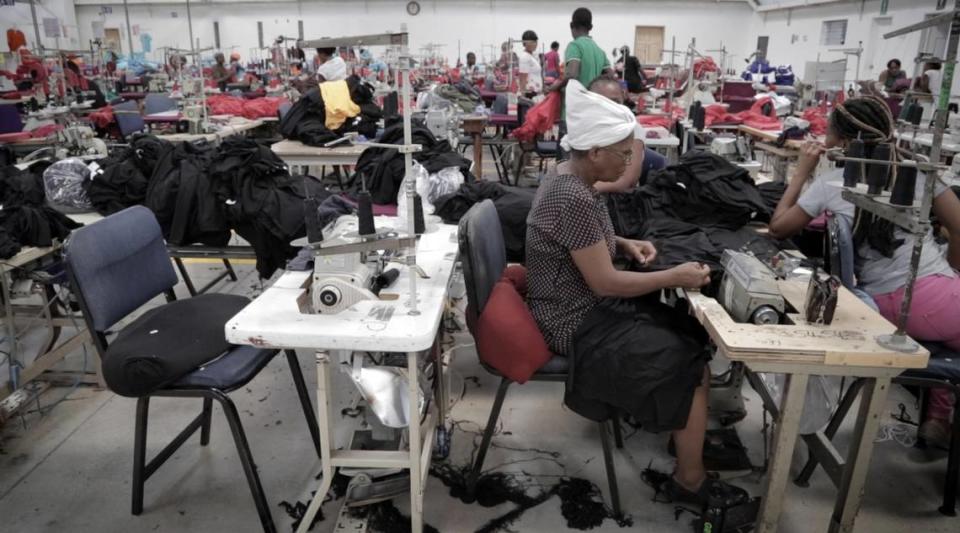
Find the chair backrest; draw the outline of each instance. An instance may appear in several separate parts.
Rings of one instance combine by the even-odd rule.
[[[134,134],[143,131],[146,125],[145,121],[141,115],[137,102],[131,100],[123,102],[112,107],[116,121],[122,136],[125,139]]]
[[[509,105],[508,95],[504,93],[498,93],[492,105],[492,109],[493,113],[498,114],[507,114],[508,110],[508,103]]]
[[[278,118],[282,121],[293,105],[293,104],[289,102],[282,102],[278,107]]]
[[[500,278],[506,266],[505,246],[498,214],[492,201],[488,199],[472,206],[459,222],[459,247],[468,299],[472,313],[479,317],[486,305],[494,286]]]
[[[169,111],[177,109],[177,102],[165,94],[155,93],[149,93],[145,95],[144,104],[144,110],[147,115]]]
[[[830,260],[830,272],[839,278],[845,287],[851,290],[856,288],[854,269],[855,269],[855,258],[853,237],[851,223],[847,217],[834,214],[827,219],[828,256]]]
[[[0,105],[0,134],[13,133],[17,133],[23,131],[23,123],[21,119],[20,114],[15,105]]]
[[[134,206],[74,231],[64,246],[64,257],[75,295],[79,300],[90,329],[95,332],[104,332],[123,318],[155,297],[173,288],[179,280],[169,258],[160,227],[153,212],[142,206]]]

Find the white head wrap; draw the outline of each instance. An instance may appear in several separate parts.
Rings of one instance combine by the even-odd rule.
[[[637,127],[636,117],[628,108],[599,94],[588,91],[579,81],[572,79],[567,82],[565,93],[566,117],[568,133],[559,141],[564,150],[587,150],[597,147],[607,147],[622,141],[633,134]]]

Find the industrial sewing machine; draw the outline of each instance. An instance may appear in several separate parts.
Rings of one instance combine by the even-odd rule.
[[[718,300],[735,321],[751,323],[760,325],[780,323],[786,309],[785,301],[780,291],[776,274],[772,269],[754,256],[746,253],[725,250],[720,262],[724,268],[724,275],[721,282]]]

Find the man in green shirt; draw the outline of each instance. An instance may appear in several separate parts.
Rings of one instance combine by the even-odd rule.
[[[607,56],[593,40],[588,33],[592,30],[592,14],[587,8],[579,8],[574,11],[570,25],[573,41],[569,43],[565,51],[564,61],[565,65],[563,76],[548,89],[552,91],[558,91],[563,89],[569,79],[576,79],[587,88],[600,75],[613,74]]]

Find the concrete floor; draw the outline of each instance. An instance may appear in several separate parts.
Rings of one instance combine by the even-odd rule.
[[[226,421],[216,406],[210,446],[203,448],[195,435],[146,484],[144,514],[132,517],[130,509],[135,401],[104,390],[53,388],[41,396],[42,416],[34,410],[0,428],[0,531],[7,532],[229,532],[260,532],[259,522]],[[514,473],[531,485],[552,486],[564,475],[584,478],[599,486],[606,503],[609,499],[597,426],[562,406],[562,384],[530,383],[510,388],[501,418],[501,426],[485,463],[487,470]],[[280,502],[306,501],[320,483],[315,479],[320,470],[284,358],[276,358],[251,384],[231,395],[239,408],[278,531],[289,531],[293,520],[280,508]],[[869,532],[960,532],[960,519],[938,514],[946,460],[944,452],[920,450],[889,440],[877,444],[856,531]],[[669,473],[673,461],[666,452],[667,436],[627,430],[625,448],[615,452],[622,506],[633,520],[633,528],[622,528],[610,519],[593,531],[690,532],[691,514],[675,517],[673,504],[652,503],[653,492],[639,476],[649,466]],[[467,465],[492,404],[499,380],[480,368],[472,346],[455,350],[451,381],[452,397],[458,399],[450,414],[455,427],[450,464]],[[490,508],[461,503],[438,479],[430,477],[425,498],[425,522],[442,532],[471,532],[515,508],[509,503]],[[826,475],[818,470],[807,489],[789,485],[780,531],[794,533],[826,530],[835,492]],[[200,400],[160,399],[152,400],[147,456],[152,456],[200,410]],[[556,496],[522,514],[509,530],[528,532],[568,531]],[[762,418],[759,398],[746,386],[748,417],[736,426],[754,464],[763,464]],[[222,282],[216,290],[255,297],[263,288],[250,264],[239,264],[239,282]],[[907,392],[895,387],[890,396],[888,413],[900,412],[899,403],[916,419],[915,402]],[[221,269],[216,263],[193,262],[187,265],[198,287]],[[324,505],[325,520],[315,526],[316,533],[334,532],[340,500]],[[762,493],[762,478],[754,476],[732,480],[756,496]],[[301,366],[312,391],[316,380],[311,353],[301,353]],[[78,369],[83,363],[80,351],[61,366]],[[837,436],[843,450],[852,425],[849,421]],[[806,454],[800,443],[793,463],[797,472]],[[404,514],[410,509],[405,496],[394,501]],[[882,424],[893,427],[898,423],[888,415]],[[496,177],[487,158],[487,178]],[[471,341],[463,334],[457,344]],[[181,283],[177,294],[187,294]]]

